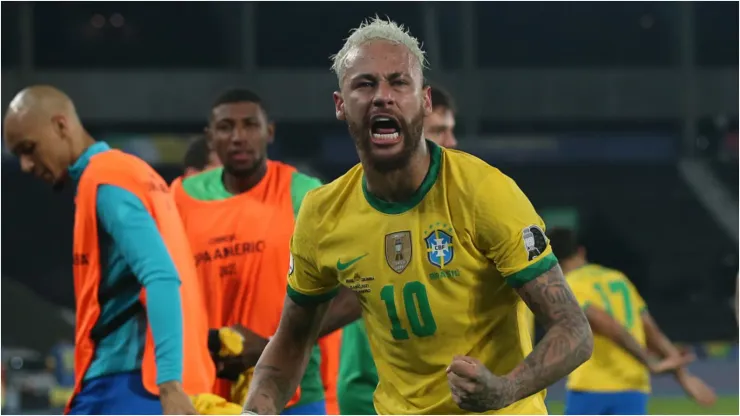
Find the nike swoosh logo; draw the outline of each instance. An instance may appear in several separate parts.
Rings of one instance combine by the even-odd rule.
[[[364,255],[358,257],[346,263],[342,263],[339,259],[336,266],[339,271],[343,271],[345,270],[366,256],[368,254],[364,254]]]

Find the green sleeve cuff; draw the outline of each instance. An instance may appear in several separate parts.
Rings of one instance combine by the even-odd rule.
[[[339,290],[339,287],[334,288],[328,292],[316,295],[307,295],[299,292],[294,289],[288,285],[287,292],[288,296],[297,304],[301,306],[311,306],[327,302],[333,299],[337,294]]]
[[[513,288],[517,288],[521,287],[528,282],[538,277],[553,268],[558,262],[558,261],[554,254],[551,253],[541,258],[541,259],[522,270],[511,275],[506,278],[506,283]]]

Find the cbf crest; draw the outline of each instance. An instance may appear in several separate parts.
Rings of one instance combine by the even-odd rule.
[[[449,225],[441,223],[437,223],[429,226],[429,234],[424,239],[427,251],[427,258],[430,263],[435,266],[443,269],[452,262],[454,255],[453,236],[453,230]]]
[[[410,231],[402,231],[385,235],[385,255],[387,263],[391,269],[400,274],[406,269],[410,262],[412,255],[412,244]]]

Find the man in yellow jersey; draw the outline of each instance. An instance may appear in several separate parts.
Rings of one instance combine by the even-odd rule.
[[[373,359],[363,320],[358,320],[343,328],[337,391],[340,414],[365,415],[374,414],[373,395],[378,383],[378,375]],[[443,89],[435,85],[431,87],[432,113],[424,118],[424,137],[445,148],[456,148],[458,143],[454,133],[456,108],[452,97]]]
[[[347,122],[361,161],[344,176],[307,194],[292,237],[288,292],[279,327],[259,360],[245,408],[247,414],[279,414],[298,383],[330,301],[342,285],[357,292],[380,380],[373,401],[378,414],[464,414],[469,413],[546,414],[542,390],[589,359],[594,341],[586,319],[563,276],[545,235],[543,222],[515,183],[496,169],[467,153],[444,149],[422,137],[423,118],[433,111],[429,87],[423,86],[425,57],[415,38],[393,22],[376,18],[354,30],[333,61],[340,88],[334,95],[336,117]],[[521,331],[516,306],[520,295],[534,311],[547,333],[533,350],[527,331]]]
[[[571,373],[567,381],[566,414],[646,414],[648,398],[650,391],[650,373],[673,372],[688,394],[701,404],[712,404],[716,399],[710,388],[697,378],[691,375],[684,366],[695,358],[689,354],[682,354],[670,344],[649,315],[644,301],[636,289],[624,274],[616,270],[587,262],[584,248],[579,245],[574,232],[557,227],[548,233],[553,251],[560,260],[561,266],[573,291],[584,309],[594,334],[594,351],[591,359]],[[656,348],[663,360],[659,362],[650,362],[646,347],[668,342],[669,347],[664,349],[667,353],[660,353],[661,348]]]

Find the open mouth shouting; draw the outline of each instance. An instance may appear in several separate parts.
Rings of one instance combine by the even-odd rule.
[[[390,115],[374,115],[370,121],[370,131],[371,141],[374,145],[381,146],[389,146],[394,145],[402,141],[402,136],[401,125],[396,118]]]

